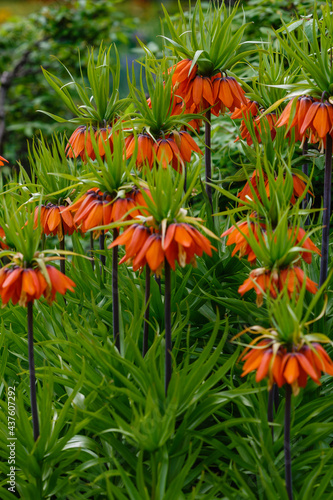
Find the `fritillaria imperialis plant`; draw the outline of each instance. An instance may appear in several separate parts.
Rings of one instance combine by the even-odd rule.
[[[271,392],[274,384],[280,388],[285,385],[284,449],[285,455],[285,475],[287,492],[290,500],[293,498],[290,442],[291,398],[292,392],[296,397],[302,388],[306,387],[309,377],[319,386],[322,372],[333,376],[333,362],[323,347],[323,343],[333,343],[325,334],[310,332],[310,326],[325,313],[326,304],[318,318],[313,318],[313,312],[327,283],[322,287],[305,310],[304,305],[305,287],[305,280],[298,298],[294,292],[291,297],[287,285],[285,285],[278,297],[273,301],[267,295],[269,316],[272,327],[267,329],[260,326],[250,327],[240,333],[237,337],[245,333],[250,333],[256,335],[255,339],[246,347],[241,356],[242,361],[244,361],[242,377],[256,370],[256,383],[266,378],[268,379],[268,388]]]
[[[22,180],[30,193],[32,202],[38,201],[42,200],[42,204],[35,207],[34,221],[35,229],[40,226],[43,237],[48,236],[57,236],[59,241],[59,249],[65,250],[65,235],[72,235],[77,229],[73,219],[72,215],[64,210],[71,203],[71,199],[76,186],[72,179],[76,177],[76,161],[67,159],[64,150],[65,139],[54,136],[50,147],[45,141],[43,137],[36,138],[29,149],[29,160],[32,182],[24,167],[20,165],[20,175]],[[61,272],[65,274],[65,260],[61,260],[60,263]]]
[[[128,99],[119,99],[120,63],[116,47],[111,45],[107,50],[101,43],[96,59],[93,48],[89,49],[89,56],[87,66],[87,75],[89,86],[87,86],[81,72],[82,84],[78,82],[66,67],[65,68],[71,80],[64,84],[59,78],[42,68],[45,77],[47,81],[67,107],[76,118],[65,119],[45,111],[41,111],[60,123],[72,123],[79,125],[70,137],[66,150],[68,158],[81,157],[84,162],[88,158],[95,159],[95,154],[91,138],[93,134],[98,144],[99,155],[104,158],[104,142],[108,141],[112,150],[112,128],[114,124],[124,112],[129,103]],[[80,105],[75,103],[69,89],[74,89],[80,101]],[[114,47],[115,63],[113,64],[111,58],[111,51]]]
[[[301,24],[292,23],[288,26],[284,23],[278,37],[281,45],[291,59],[296,60],[302,70],[303,80],[296,82],[288,88],[292,99],[281,116],[277,124],[279,126],[287,126],[287,132],[292,128],[296,129],[296,134],[301,140],[316,144],[325,152],[325,168],[323,202],[323,210],[322,256],[320,274],[320,286],[326,280],[328,268],[329,234],[331,210],[332,174],[333,103],[333,71],[332,54],[333,22],[330,5],[326,3],[322,8],[322,17],[318,16],[316,3],[313,14],[311,35],[307,36],[305,27],[309,20],[304,19]]]
[[[23,307],[27,307],[28,335],[28,348],[31,406],[34,441],[39,437],[39,424],[36,394],[36,385],[33,341],[33,301],[40,299],[43,295],[50,304],[54,301],[57,292],[64,295],[67,290],[74,291],[75,283],[53,266],[48,263],[59,258],[46,256],[50,251],[38,252],[40,241],[40,228],[39,223],[36,230],[32,211],[26,211],[24,206],[19,207],[10,196],[6,195],[6,199],[4,205],[4,215],[1,223],[9,249],[0,252],[0,258],[5,257],[11,260],[0,269],[0,295],[3,307],[11,300],[14,305],[18,304]]]
[[[310,265],[313,252],[321,254],[304,229],[300,227],[300,219],[298,215],[299,206],[306,193],[306,185],[292,171],[289,164],[283,160],[275,161],[274,168],[264,155],[263,163],[258,155],[257,167],[247,185],[235,199],[242,210],[247,212],[247,217],[237,223],[223,233],[222,237],[228,236],[227,245],[235,244],[232,255],[238,252],[240,257],[247,256],[249,262],[258,266],[250,274],[238,290],[241,295],[252,289],[256,290],[258,306],[262,304],[264,292],[270,293],[273,298],[287,285],[288,294],[299,293],[305,279],[306,289],[312,293],[316,293],[317,285],[305,275],[301,265],[302,260]],[[295,195],[301,181],[303,185],[303,191],[296,202]],[[238,207],[234,212],[239,211]]]
[[[131,115],[132,119],[130,123],[131,129],[127,129],[130,133],[126,139],[126,158],[135,157],[136,166],[140,169],[147,164],[151,169],[155,160],[165,169],[169,164],[177,171],[182,172],[191,160],[192,152],[202,154],[200,148],[187,130],[181,130],[181,128],[190,127],[189,122],[196,119],[199,115],[183,112],[174,114],[174,107],[176,103],[176,96],[173,89],[171,75],[167,73],[167,69],[164,62],[160,66],[152,56],[146,58],[145,67],[145,75],[149,96],[147,101],[143,80],[142,69],[140,75],[140,87],[137,86],[134,71],[133,73],[133,82],[128,79],[130,91],[135,111]]]
[[[205,158],[206,182],[211,182],[211,113],[217,116],[221,113],[225,113],[226,109],[233,111],[246,103],[245,93],[233,74],[228,74],[235,65],[253,52],[251,50],[241,52],[242,38],[247,25],[244,24],[234,31],[233,22],[238,7],[229,10],[224,3],[211,2],[207,11],[205,13],[199,0],[192,11],[190,10],[186,17],[179,3],[181,23],[176,27],[163,6],[167,26],[172,38],[165,37],[170,49],[181,59],[172,69],[172,81],[176,94],[183,102],[184,107],[192,113],[205,112],[206,117],[205,126]],[[212,198],[211,185],[207,184],[206,188],[209,201],[212,207]]]
[[[150,197],[143,191],[142,193],[147,203],[146,215],[139,217],[137,222],[135,221],[111,244],[110,248],[120,244],[125,245],[125,255],[120,262],[128,262],[132,264],[134,271],[142,269],[146,266],[146,274],[152,271],[160,277],[164,268],[165,282],[165,392],[166,394],[171,376],[171,352],[172,348],[171,335],[171,269],[174,270],[177,262],[182,268],[189,264],[196,266],[196,256],[201,257],[204,252],[211,256],[213,247],[207,237],[203,235],[201,230],[214,239],[215,235],[202,225],[202,220],[188,215],[186,210],[182,207],[192,191],[195,181],[195,177],[184,196],[183,193],[184,177],[179,175],[172,176],[170,170],[159,168],[154,168],[151,173],[147,172]],[[144,341],[144,355],[147,345],[147,330],[145,330]],[[173,187],[177,184],[177,190]]]

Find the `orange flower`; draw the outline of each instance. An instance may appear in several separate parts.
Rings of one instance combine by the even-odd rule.
[[[220,112],[223,113],[225,112],[225,108],[228,108],[232,113],[236,108],[240,108],[248,102],[245,96],[245,93],[235,78],[226,76],[222,77],[220,73],[213,79],[212,85],[213,87],[213,94],[214,106],[212,109],[212,113],[217,116]]]
[[[0,156],[0,166],[3,166],[4,164],[4,162],[9,163],[4,157]]]
[[[120,263],[127,261],[132,262],[134,271],[142,269],[147,262],[149,266],[157,275],[161,273],[164,263],[165,257],[174,271],[176,262],[183,268],[186,264],[196,265],[195,255],[202,256],[203,252],[211,256],[214,248],[206,237],[201,234],[198,230],[189,224],[185,223],[172,223],[166,229],[164,241],[161,234],[153,231],[153,228],[148,228],[139,224],[135,224],[129,228],[110,245],[109,248],[119,245],[124,244],[126,252],[125,256],[121,259]]]
[[[248,256],[248,260],[250,263],[254,263],[256,259],[256,256],[254,252],[244,236],[241,234],[240,229],[247,237],[250,234],[249,229],[249,225],[247,221],[243,221],[230,228],[221,235],[221,237],[228,236],[227,245],[237,244],[233,250],[232,255],[233,257],[239,250],[239,257]],[[250,222],[250,226],[251,230],[255,236],[257,241],[259,241],[257,236],[258,224],[254,222]],[[265,228],[265,224],[260,224],[261,228]]]
[[[4,250],[5,250],[9,249],[8,245],[5,244],[3,240],[6,238],[5,232],[3,228],[0,225],[0,248]]]
[[[146,206],[145,200],[139,190],[133,189],[125,194],[123,198],[117,198],[96,188],[92,188],[73,204],[65,208],[62,213],[70,212],[74,218],[74,223],[84,233],[97,226],[106,225],[116,222],[124,218],[125,214],[131,209],[131,213],[123,220],[128,220],[137,216],[144,214],[144,210],[134,209],[138,206]]]
[[[38,224],[39,208],[40,210],[40,219],[43,232],[47,235],[51,234],[55,236],[57,235],[61,242],[66,234],[72,235],[76,228],[74,222],[72,214],[68,211],[63,211],[66,207],[62,205],[55,205],[51,203],[46,204],[48,205],[43,205],[40,207],[36,207],[34,217],[34,222],[36,229]]]
[[[126,253],[124,257],[120,260],[120,264],[124,262],[132,262],[135,256],[140,252],[149,236],[152,234],[152,228],[147,227],[142,224],[133,224],[128,228],[119,236],[113,242],[108,248],[110,249],[118,245],[125,245],[125,249]]]
[[[249,201],[249,197],[253,201],[253,195],[250,186],[251,185],[260,202],[261,200],[258,187],[259,175],[259,171],[255,170],[252,175],[249,182],[248,180],[243,189],[239,192],[237,196],[243,201]],[[290,201],[293,205],[296,201],[296,198],[300,197],[304,192],[306,185],[305,181],[297,174],[293,172],[292,176],[293,180],[293,192]],[[270,190],[267,175],[263,172],[263,177],[265,184],[265,189],[268,199],[270,196]],[[309,190],[308,192],[312,195],[314,194]]]
[[[238,291],[242,296],[249,290],[254,289],[257,295],[257,305],[261,306],[263,302],[263,292],[269,293],[273,298],[277,298],[277,293],[281,291],[286,287],[290,297],[295,293],[299,293],[304,281],[304,271],[300,268],[296,266],[295,266],[273,271],[265,268],[259,268],[250,272],[250,275],[239,288]],[[306,278],[306,289],[310,292],[314,294],[317,292],[317,284],[307,277]]]
[[[267,126],[269,128],[271,135],[271,139],[274,140],[276,133],[276,113],[269,113],[264,116],[259,115],[253,118],[253,123],[255,136],[259,143],[261,142],[262,124],[263,126],[263,130],[267,130]],[[240,128],[240,135],[243,140],[246,140],[247,144],[250,146],[254,143],[250,133],[244,120],[242,120]],[[238,136],[235,141],[236,142],[241,139]]]
[[[320,139],[323,139],[328,133],[332,134],[333,122],[333,106],[328,102],[314,102],[312,103],[304,117],[302,125],[300,127],[300,134],[302,135],[309,127],[313,133],[317,134]]]
[[[309,237],[307,237],[302,244],[302,248],[309,250],[318,254],[319,255],[321,255],[321,253],[314,243],[313,243]],[[295,244],[299,244],[299,242],[303,239],[306,234],[306,233],[303,228],[299,228],[297,232]],[[302,251],[301,256],[304,260],[306,263],[311,264],[312,260],[312,253],[308,252],[303,252]],[[294,238],[296,229],[295,228],[292,228],[288,229],[288,235],[289,237],[293,236]]]
[[[321,371],[333,375],[333,363],[322,346],[318,343],[305,344],[299,347],[294,346],[289,353],[285,347],[281,346],[274,355],[272,346],[273,342],[267,339],[259,342],[257,346],[249,351],[247,347],[241,356],[244,362],[242,377],[246,375],[252,371],[256,370],[256,383],[268,376],[270,389],[275,382],[279,387],[287,383],[292,386],[294,394],[297,395],[300,387],[305,388],[309,375],[316,384],[320,385],[320,380]]]
[[[194,267],[196,264],[195,255],[202,256],[203,252],[207,253],[210,256],[212,256],[212,249],[215,249],[207,238],[200,233],[196,228],[186,223],[175,223],[169,225],[166,231],[164,242],[162,246],[166,257],[172,269],[175,270],[175,266],[176,260],[181,267],[191,263]]]
[[[320,142],[323,148],[325,145],[325,139],[328,132],[332,135],[333,123],[333,107],[328,101],[322,102],[309,96],[300,96],[302,97],[292,99],[287,105],[280,117],[276,125],[278,127],[287,126],[290,118],[290,112],[296,99],[297,99],[294,117],[290,125],[290,129],[295,128],[296,136],[296,140],[302,140],[306,137],[308,137],[310,143],[314,144]]]
[[[46,268],[51,286],[47,286],[46,290],[43,293],[49,303],[52,303],[55,298],[56,292],[57,292],[63,295],[65,294],[67,290],[74,292],[74,288],[76,285],[70,278],[62,273],[54,267],[50,265],[46,265]]]
[[[182,171],[185,163],[190,161],[192,152],[194,151],[202,154],[202,152],[188,132],[183,131],[179,132],[174,132],[164,136],[164,138],[159,138],[155,140],[147,134],[138,134],[138,140],[136,165],[139,169],[146,163],[152,168],[155,157],[161,163],[163,168],[167,168],[169,164],[177,171]],[[133,155],[136,145],[134,135],[130,135],[126,142],[126,158],[128,159]]]
[[[27,303],[40,298],[42,294],[51,302],[54,300],[56,291],[64,295],[67,289],[74,291],[75,284],[72,280],[50,265],[46,265],[46,269],[48,274],[48,281],[39,268],[23,268],[18,266],[10,267],[4,267],[0,269],[0,295],[2,300],[3,306],[7,304],[11,298],[13,305],[18,304],[25,307]]]
[[[222,77],[221,73],[210,76],[205,76],[198,73],[198,65],[195,63],[190,73],[192,61],[187,59],[178,62],[170,71],[174,70],[172,77],[172,81],[175,93],[181,97],[184,101],[187,109],[191,109],[193,113],[201,112],[211,107],[212,113],[217,116],[220,112],[224,113],[227,107],[233,112],[236,107],[240,108],[246,102],[245,93],[238,83],[235,78],[226,76]]]
[[[91,140],[90,132],[90,128],[85,126],[79,126],[73,133],[69,139],[68,143],[65,150],[69,158],[76,158],[80,156],[83,161],[87,160],[86,159],[86,154],[90,159],[95,160],[96,158],[93,148]],[[94,135],[96,130],[93,127]]]
[[[259,111],[259,104],[258,102],[246,99],[246,103],[241,106],[240,108],[236,108],[232,114],[231,113],[231,118],[234,119],[244,118],[248,119],[252,116],[257,116]]]
[[[113,143],[112,132],[112,128],[110,125],[109,127],[105,127],[100,129],[95,133],[95,137],[97,142],[99,154],[103,160],[105,156],[105,143],[109,142],[110,146],[110,150],[112,154],[113,152]]]

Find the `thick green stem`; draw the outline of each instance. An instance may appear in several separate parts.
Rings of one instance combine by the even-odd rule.
[[[149,325],[149,311],[150,307],[149,303],[150,295],[150,268],[148,264],[146,264],[145,288],[145,303],[144,324],[143,339],[142,356],[144,357],[147,352],[148,348]]]
[[[205,123],[205,160],[206,192],[212,209],[213,206],[212,203],[212,187],[207,183],[211,183],[212,172],[211,167],[211,112],[212,111],[208,110],[205,115],[207,119]]]
[[[165,296],[164,300],[165,312],[165,394],[167,394],[168,386],[171,378],[172,368],[172,364],[171,353],[172,349],[171,334],[171,269],[169,263],[165,257]]]
[[[28,335],[28,353],[29,365],[30,387],[31,408],[32,416],[33,428],[34,440],[36,441],[39,436],[39,424],[37,407],[36,388],[35,368],[34,359],[33,333],[33,301],[27,303],[27,313]]]
[[[326,139],[325,171],[324,178],[324,189],[323,206],[324,210],[323,215],[323,221],[322,244],[321,252],[322,254],[321,260],[320,277],[320,286],[324,283],[327,278],[328,270],[329,242],[330,217],[331,213],[331,201],[332,179],[332,138],[330,134],[327,134]]]
[[[112,250],[112,287],[113,309],[113,338],[115,342],[116,348],[120,351],[119,326],[119,302],[118,279],[118,244]],[[115,228],[113,231],[113,242],[117,238],[118,234],[118,230]]]
[[[293,500],[292,485],[292,477],[291,462],[290,439],[290,435],[291,413],[291,397],[292,391],[291,386],[287,383],[285,394],[285,409],[284,432],[284,443],[285,465],[285,473],[286,487],[289,499],[289,500]]]

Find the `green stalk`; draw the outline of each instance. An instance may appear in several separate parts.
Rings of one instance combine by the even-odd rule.
[[[331,201],[332,179],[332,136],[328,133],[326,137],[325,167],[324,182],[324,187],[323,206],[324,210],[323,215],[323,221],[322,244],[321,253],[322,251],[320,274],[320,279],[319,286],[323,285],[327,278],[328,270],[329,244],[330,214],[331,216]]]
[[[36,388],[35,368],[34,359],[33,333],[33,301],[27,303],[27,314],[28,336],[28,351],[29,367],[30,387],[30,391],[31,407],[33,428],[34,440],[36,441],[40,434],[39,429],[39,424],[37,407]]]
[[[208,110],[205,115],[207,120],[205,123],[205,163],[206,191],[209,201],[211,208],[213,208],[212,199],[212,189],[210,185],[207,184],[211,182],[212,173],[211,168],[211,112],[212,111]]]
[[[172,364],[171,353],[172,349],[171,334],[171,269],[169,263],[165,257],[165,296],[164,300],[165,314],[165,395],[167,394],[168,386],[171,378],[172,368]]]
[[[149,325],[149,311],[150,307],[149,303],[150,295],[150,268],[147,262],[146,266],[145,287],[145,303],[144,324],[143,339],[142,356],[144,357],[147,352],[148,348]]]
[[[285,473],[286,487],[289,499],[289,500],[293,500],[292,483],[291,456],[290,445],[290,435],[291,413],[291,397],[292,391],[291,386],[287,383],[285,394],[285,409],[284,432],[284,443],[285,465]]]

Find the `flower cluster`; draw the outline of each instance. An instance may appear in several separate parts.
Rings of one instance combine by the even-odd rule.
[[[23,267],[22,256],[16,255],[11,263],[5,266],[0,269],[0,296],[4,307],[11,299],[13,305],[18,304],[25,307],[28,303],[38,299],[43,295],[49,303],[53,302],[57,292],[64,295],[67,290],[74,291],[75,283],[56,268],[48,264],[39,267],[37,262],[33,262],[32,267]]]
[[[244,361],[242,377],[256,370],[256,382],[259,382],[267,376],[270,389],[275,382],[280,388],[285,384],[290,384],[295,395],[299,393],[299,388],[303,388],[307,385],[308,375],[316,384],[320,384],[321,371],[333,376],[333,363],[329,356],[320,343],[316,342],[301,343],[289,349],[282,345],[276,349],[273,341],[266,339],[260,342],[254,347],[245,350],[241,358]]]
[[[196,256],[202,256],[203,252],[211,256],[213,247],[207,238],[203,235],[191,224],[184,222],[174,223],[168,224],[164,230],[157,226],[151,218],[148,218],[145,224],[134,224],[125,230],[108,248],[112,248],[117,245],[125,245],[125,255],[120,262],[128,262],[132,263],[134,271],[141,269],[147,264],[155,274],[160,275],[166,258],[171,268],[175,270],[176,261],[182,268],[187,264],[196,265]]]

